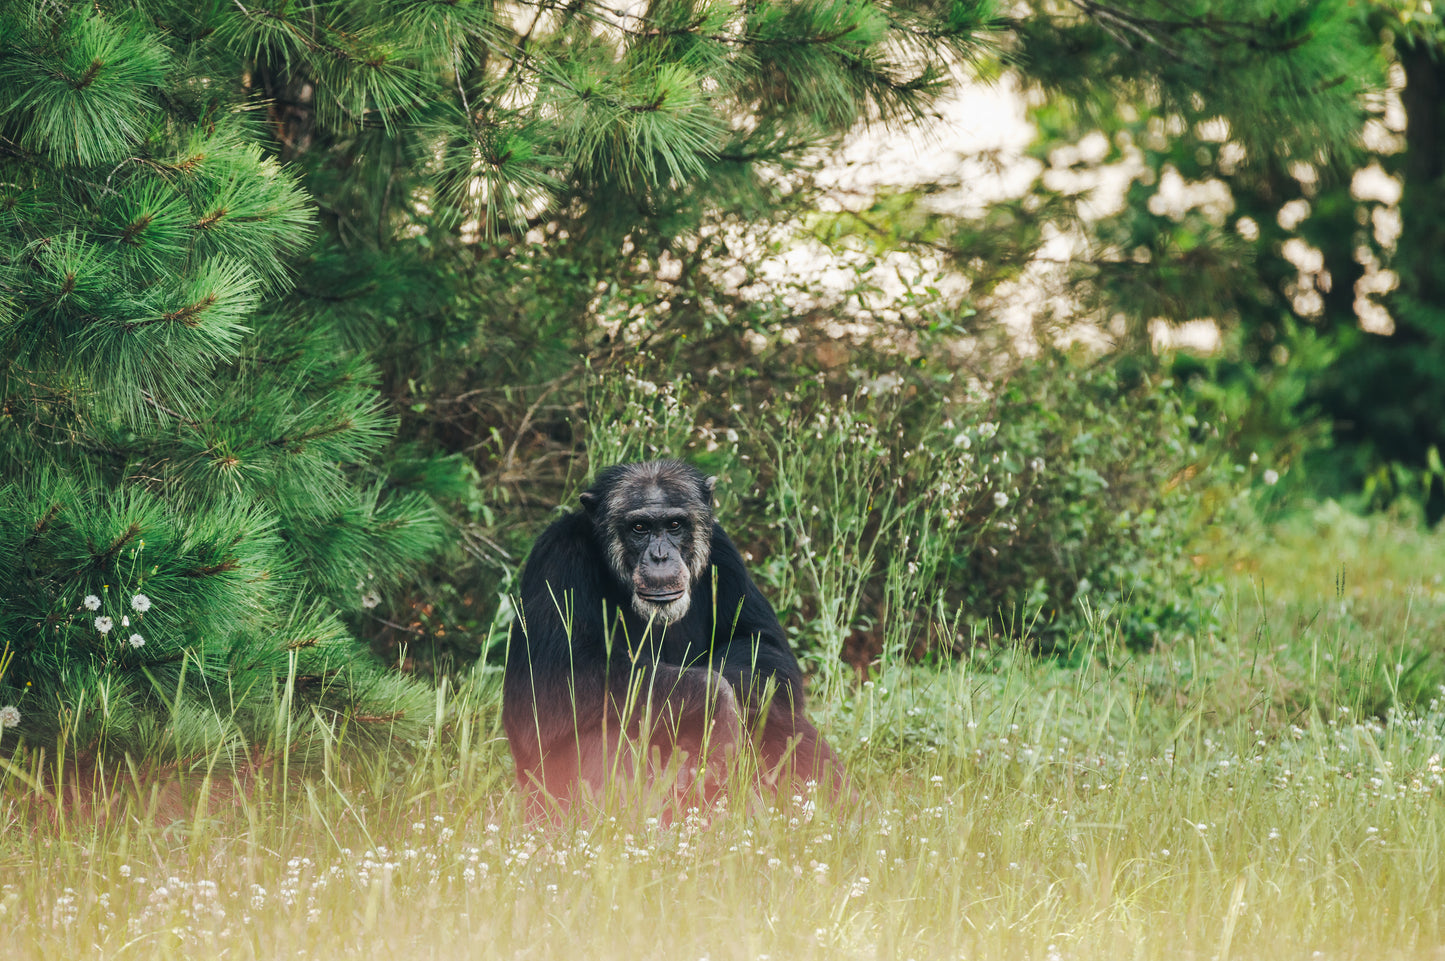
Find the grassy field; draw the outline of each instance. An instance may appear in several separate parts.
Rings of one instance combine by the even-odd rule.
[[[58,805],[30,790],[40,760],[10,769],[0,790],[0,925],[7,958],[665,958],[672,959],[943,958],[1445,958],[1445,694],[1438,688],[1445,637],[1445,538],[1326,512],[1208,555],[1227,581],[1218,636],[1175,642],[1144,656],[1115,648],[1107,622],[1080,639],[1083,666],[1067,667],[1001,651],[944,667],[888,670],[814,712],[857,776],[860,809],[844,814],[806,797],[706,813],[666,828],[637,818],[605,817],[557,831],[529,832],[519,821],[490,675],[444,695],[450,724],[443,737],[409,751],[335,761],[305,778],[270,769],[204,804],[166,779],[128,773],[108,798],[95,783],[76,785],[85,802]]]

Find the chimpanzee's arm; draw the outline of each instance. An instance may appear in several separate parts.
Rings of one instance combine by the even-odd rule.
[[[520,587],[520,606],[510,634],[504,681],[503,722],[514,757],[518,782],[531,803],[547,794],[568,799],[599,745],[590,743],[588,733],[600,727],[606,695],[606,645],[601,633],[603,596],[600,564],[585,518],[574,514],[551,525],[536,542],[526,565]]]
[[[719,525],[714,527],[711,561],[716,573],[716,644],[726,652],[712,663],[733,685],[746,726],[759,735],[759,752],[764,774],[780,786],[797,786],[809,780],[827,785],[835,795],[845,788],[844,769],[833,751],[806,716],[802,668],[788,644],[774,610],[750,577],[740,554]]]

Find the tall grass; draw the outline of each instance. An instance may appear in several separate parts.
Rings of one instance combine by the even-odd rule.
[[[246,765],[230,754],[190,772],[132,770],[79,782],[60,798],[39,754],[16,756],[0,778],[0,926],[10,958],[738,958],[1435,958],[1445,941],[1445,694],[1401,698],[1397,654],[1407,645],[1439,651],[1440,637],[1415,634],[1443,623],[1445,595],[1431,579],[1445,558],[1445,543],[1379,522],[1339,544],[1374,543],[1373,561],[1349,560],[1345,578],[1318,553],[1339,535],[1312,522],[1235,551],[1223,631],[1139,655],[1100,617],[1073,637],[1078,668],[1001,650],[931,668],[892,666],[813,709],[851,768],[861,797],[852,811],[804,795],[698,813],[668,827],[635,815],[596,814],[560,829],[530,830],[521,821],[497,714],[497,671],[484,666],[462,686],[437,692],[440,727],[423,740],[357,756],[329,748],[322,763],[285,771],[286,733],[254,752],[273,761]]]

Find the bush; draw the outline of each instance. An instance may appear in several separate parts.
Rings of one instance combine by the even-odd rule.
[[[959,391],[896,371],[874,376],[859,375],[848,390],[818,378],[773,391],[756,382],[654,382],[619,374],[592,390],[584,442],[593,470],[619,460],[680,453],[719,475],[720,517],[743,551],[806,662],[830,677],[843,660],[855,665],[964,650],[976,644],[1022,640],[1051,653],[1082,627],[1107,623],[1128,646],[1146,647],[1160,638],[1205,631],[1212,622],[1208,594],[1187,550],[1197,513],[1184,491],[1201,467],[1189,416],[1168,382],[1124,382],[1116,368],[1052,357],[1023,364],[995,390]],[[578,485],[587,471],[573,470]]]
[[[1195,423],[1168,381],[1126,383],[1116,366],[1081,367],[1057,358],[1021,367],[992,401],[991,417],[964,435],[974,441],[977,459],[988,462],[992,496],[1008,502],[997,522],[979,526],[972,550],[954,555],[952,567],[962,602],[975,617],[984,616],[1013,634],[1026,633],[1051,646],[1086,619],[1113,621],[1129,646],[1148,646],[1161,637],[1201,631],[1211,623],[1207,593],[1188,551],[1198,508],[1185,493],[1203,465],[1190,436]]]

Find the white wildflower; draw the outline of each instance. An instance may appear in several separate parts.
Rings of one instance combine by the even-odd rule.
[[[14,728],[20,723],[21,717],[20,711],[14,705],[7,705],[0,708],[0,727],[7,728]]]
[[[970,448],[972,443],[970,435],[965,431],[957,434],[954,438],[953,442],[955,446],[960,446],[966,450]]]
[[[998,427],[997,423],[989,422],[985,422],[980,426],[978,431],[981,437],[986,440],[992,437],[996,434]]]
[[[1045,468],[1045,462],[1043,458],[1039,457],[1034,457],[1029,462],[1029,466],[1030,470],[1036,473],[1042,473]]]
[[[101,604],[100,598],[94,594],[90,594],[85,597],[82,604],[88,609],[92,611],[98,610]]]
[[[381,599],[376,591],[372,591],[363,596],[361,600],[362,606],[368,609],[376,608],[380,603]]]
[[[108,634],[114,626],[112,618],[108,616],[102,616],[95,619],[94,624],[95,628],[102,634]]]
[[[993,500],[998,509],[1003,509],[1010,502],[1007,494],[1001,491],[999,491],[994,493]]]
[[[150,608],[152,603],[148,596],[144,594],[137,594],[132,597],[131,603],[132,607],[140,614],[146,613]]]
[[[129,616],[123,615],[121,619],[121,627],[129,627],[130,623]]]
[[[902,378],[895,374],[885,373],[869,381],[865,381],[861,388],[863,393],[878,396],[889,393],[896,392],[902,384]]]
[[[134,648],[139,648],[144,646],[146,642],[143,636],[138,633],[133,633],[128,639],[128,643]]]
[[[1263,472],[1262,477],[1266,485],[1274,486],[1280,478],[1278,472],[1272,469],[1268,469]]]

